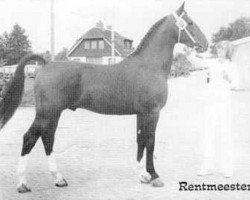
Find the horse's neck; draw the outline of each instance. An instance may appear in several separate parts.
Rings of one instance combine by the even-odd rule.
[[[144,54],[144,61],[147,65],[147,66],[156,70],[156,71],[160,71],[159,70],[164,72],[164,74],[168,75],[170,72],[171,67],[172,63],[173,56],[174,44],[169,44],[162,49],[158,47],[160,46],[153,46],[149,51],[145,51]]]
[[[174,35],[173,36],[174,33],[172,25],[166,22],[161,25],[150,40],[145,48],[138,52],[138,56],[140,61],[141,61],[144,66],[151,68],[157,71],[162,70],[164,71],[164,74],[169,74],[172,63],[173,53],[174,47],[177,41]],[[163,32],[163,28],[164,29],[168,30]]]

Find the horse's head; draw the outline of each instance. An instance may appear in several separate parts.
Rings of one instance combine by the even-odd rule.
[[[175,23],[178,42],[182,43],[192,48],[195,47],[196,51],[199,52],[203,52],[207,50],[208,46],[208,42],[205,36],[198,26],[196,24],[188,15],[186,11],[184,10],[185,2],[184,2],[180,8],[173,14]]]

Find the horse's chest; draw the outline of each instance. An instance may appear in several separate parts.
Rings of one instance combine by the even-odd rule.
[[[142,92],[138,99],[138,107],[140,112],[159,112],[166,103],[167,99],[167,90],[168,89],[164,90],[160,88],[157,88],[149,90],[146,92]]]

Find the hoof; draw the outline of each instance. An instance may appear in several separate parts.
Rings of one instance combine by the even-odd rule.
[[[26,193],[31,192],[31,190],[27,185],[23,184],[22,183],[19,187],[18,185],[17,191],[20,193]]]
[[[226,178],[231,178],[233,175],[233,171],[229,170],[227,170],[223,172],[222,173],[225,179]]]
[[[141,174],[140,173],[139,178],[140,182],[145,184],[149,184],[151,180],[151,178],[150,174],[149,174],[146,172]]]
[[[157,178],[153,180],[152,179],[151,183],[153,187],[164,187],[164,183],[159,179],[161,178]]]
[[[55,186],[60,187],[67,187],[68,185],[67,181],[63,178],[61,179],[56,181]]]
[[[198,171],[197,175],[200,176],[213,175],[213,170],[211,169],[200,169],[202,170]]]

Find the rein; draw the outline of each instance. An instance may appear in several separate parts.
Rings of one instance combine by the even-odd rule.
[[[178,38],[178,43],[180,43],[180,39],[182,30],[184,30],[187,34],[194,44],[196,44],[196,42],[194,38],[187,29],[188,24],[187,23],[182,17],[183,17],[185,13],[183,12],[179,17],[174,11],[173,15],[176,20],[176,23],[175,23],[179,29]]]

